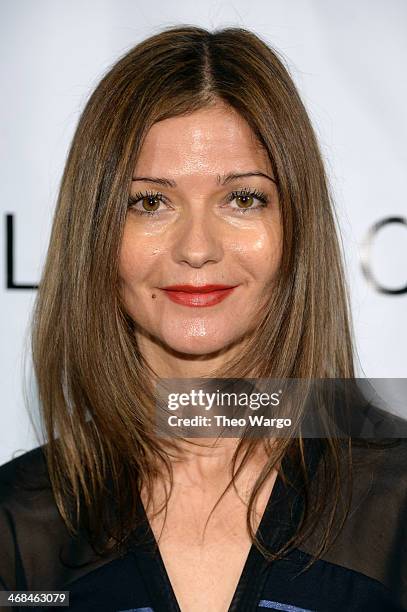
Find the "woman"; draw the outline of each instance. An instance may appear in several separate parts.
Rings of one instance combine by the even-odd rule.
[[[160,436],[155,423],[155,384],[164,379],[206,378],[353,379],[354,371],[349,305],[327,181],[313,129],[293,82],[278,55],[251,32],[236,27],[213,32],[190,26],[168,29],[140,43],[112,67],[91,96],[80,119],[66,165],[33,320],[33,354],[47,444],[1,467],[0,577],[4,589],[69,591],[71,610],[180,610],[188,612],[269,609],[288,610],[407,610],[406,517],[406,442],[370,445],[332,438],[225,436],[212,441]]]

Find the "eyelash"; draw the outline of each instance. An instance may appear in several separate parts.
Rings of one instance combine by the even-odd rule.
[[[243,209],[236,208],[235,210],[240,214],[245,214],[261,208],[267,207],[269,203],[269,199],[265,193],[257,190],[257,189],[245,188],[231,192],[226,198],[227,202],[231,202],[238,197],[253,197],[261,202],[260,206]],[[158,192],[147,191],[145,192],[138,192],[133,196],[129,196],[129,207],[135,206],[134,205],[144,198],[155,198],[162,202],[164,201],[164,197],[162,193]],[[154,216],[161,213],[158,211],[143,211],[133,208],[132,210],[138,215]]]

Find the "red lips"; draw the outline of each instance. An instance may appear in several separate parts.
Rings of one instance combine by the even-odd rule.
[[[172,301],[185,306],[194,307],[203,307],[212,306],[222,301],[234,290],[236,286],[232,286],[216,284],[210,284],[198,286],[188,285],[173,285],[162,288],[166,296]]]

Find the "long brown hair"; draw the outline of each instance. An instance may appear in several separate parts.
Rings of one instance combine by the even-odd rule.
[[[353,378],[354,371],[349,302],[335,223],[335,213],[319,149],[310,120],[282,58],[255,34],[242,28],[228,28],[212,32],[191,25],[169,28],[141,42],[114,64],[91,95],[80,118],[67,159],[55,213],[46,261],[40,283],[32,321],[32,350],[46,441],[45,451],[56,502],[67,527],[74,534],[84,522],[95,540],[104,535],[121,546],[134,528],[134,510],[142,483],[151,495],[153,480],[166,470],[172,478],[168,451],[153,432],[150,409],[154,404],[150,370],[139,351],[134,334],[134,323],[125,311],[118,290],[118,261],[132,174],[144,137],[154,122],[199,110],[220,100],[234,108],[247,121],[270,157],[277,182],[283,222],[283,248],[281,268],[272,296],[254,335],[249,338],[243,359],[237,357],[220,372],[210,373],[219,377],[296,378]],[[303,520],[289,544],[297,545],[316,521],[332,489],[339,495],[339,443],[333,439],[325,441],[326,477],[316,504],[305,508]],[[247,526],[254,539],[251,517],[258,493],[274,466],[289,452],[304,477],[304,495],[307,500],[307,472],[302,439],[280,439],[269,453],[269,460],[254,484],[247,515]],[[238,471],[242,468],[258,442],[241,438],[234,457],[233,472],[239,455],[244,452]],[[329,529],[322,539],[317,555],[328,547]],[[111,506],[105,502],[109,491]],[[266,553],[259,541],[254,543]]]

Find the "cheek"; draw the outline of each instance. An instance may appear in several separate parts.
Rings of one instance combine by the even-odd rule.
[[[269,282],[272,281],[281,263],[281,256],[282,244],[280,227],[273,224],[260,224],[255,228],[253,228],[240,236],[239,242],[234,249],[236,256],[238,255],[243,267],[250,271],[251,275],[255,280],[268,286]]]
[[[124,289],[128,285],[132,284],[136,275],[136,268],[134,265],[134,253],[126,245],[122,245],[120,252],[119,265],[119,279],[121,288]]]
[[[125,229],[120,249],[119,262],[119,284],[122,292],[128,292],[135,289],[139,280],[143,277],[146,259],[143,255],[143,251],[142,244],[136,235],[128,229]]]
[[[142,233],[136,231],[134,227],[129,223],[125,228],[121,245],[119,259],[119,275],[121,286],[129,288],[131,286],[135,288],[137,283],[145,279],[154,269],[157,251],[151,239],[146,240]]]

